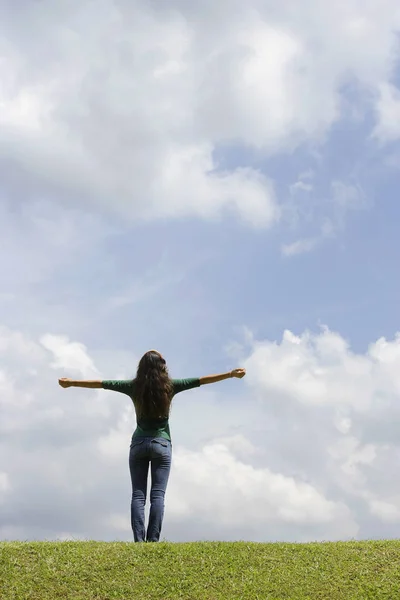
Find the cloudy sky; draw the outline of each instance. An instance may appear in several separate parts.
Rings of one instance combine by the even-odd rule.
[[[162,536],[170,541],[209,540],[297,541],[400,537],[400,344],[398,314],[400,283],[398,278],[400,153],[400,8],[396,0],[250,1],[48,0],[15,2],[2,0],[0,14],[0,538],[130,540],[128,451],[135,420],[129,400],[112,392],[58,388],[57,378],[128,378],[134,374],[139,356],[153,346],[165,353],[172,377],[200,376],[242,366],[248,371],[246,379],[224,382],[177,396],[172,410],[173,461]]]

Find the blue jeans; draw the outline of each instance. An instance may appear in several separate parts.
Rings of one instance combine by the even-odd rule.
[[[132,486],[131,515],[131,524],[135,542],[159,542],[161,530],[164,513],[164,501],[166,489],[170,472],[172,455],[172,445],[170,441],[163,438],[141,437],[143,438],[133,438],[130,447],[129,464]],[[151,482],[149,522],[146,535],[145,528],[145,506],[147,490],[148,471],[151,462]]]

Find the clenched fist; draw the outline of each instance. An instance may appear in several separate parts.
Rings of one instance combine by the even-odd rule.
[[[245,376],[246,372],[246,370],[242,368],[238,368],[231,371],[231,376],[237,378],[242,378]]]

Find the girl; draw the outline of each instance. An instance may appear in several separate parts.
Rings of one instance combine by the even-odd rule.
[[[237,369],[224,374],[188,379],[170,379],[165,359],[157,350],[151,350],[144,354],[139,363],[136,376],[133,380],[78,381],[65,378],[59,379],[59,384],[64,388],[72,387],[99,388],[121,392],[129,396],[135,407],[137,426],[133,434],[130,447],[129,464],[132,486],[131,515],[131,524],[135,542],[159,542],[164,512],[164,499],[171,466],[172,448],[169,425],[169,416],[172,397],[180,392],[233,377],[242,378],[246,373],[244,369]],[[149,464],[151,464],[151,478],[150,511],[147,532],[145,530],[145,507]]]

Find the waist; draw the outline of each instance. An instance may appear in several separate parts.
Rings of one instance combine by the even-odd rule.
[[[165,418],[155,418],[149,419],[137,418],[137,426],[144,430],[155,430],[164,429],[168,426],[169,420],[168,416]]]
[[[171,441],[168,419],[166,423],[163,427],[143,427],[143,423],[137,423],[137,426],[132,436],[132,439],[140,437],[144,437],[163,438],[167,440]]]

